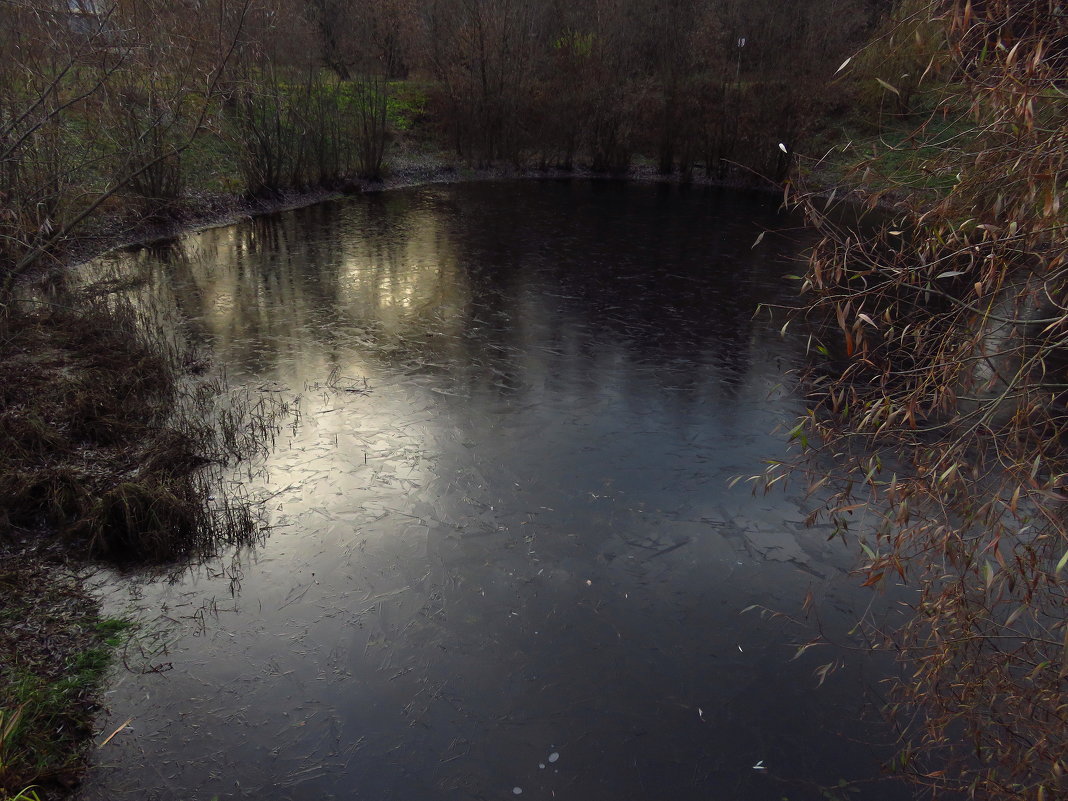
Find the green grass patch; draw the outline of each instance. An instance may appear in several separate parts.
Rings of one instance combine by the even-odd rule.
[[[34,553],[9,551],[3,555],[0,570],[0,723],[0,799],[33,798],[25,789],[45,797],[73,786],[82,767],[91,737],[96,694],[112,663],[116,649],[122,645],[134,625],[129,620],[99,618],[97,604],[86,592],[78,579],[63,564]]]
[[[95,627],[96,631],[103,639],[104,644],[111,648],[116,648],[123,644],[128,638],[136,624],[130,620],[118,618],[107,618],[97,622]]]
[[[944,85],[930,88],[912,97],[909,112],[903,113],[890,103],[882,109],[853,104],[845,113],[824,122],[822,131],[814,140],[814,150],[824,157],[818,166],[812,167],[810,174],[825,184],[863,187],[867,191],[889,191],[933,200],[950,192],[957,182],[956,172],[947,166],[956,160],[943,157],[971,151],[977,146],[978,131],[966,105],[945,100],[955,87]],[[853,93],[853,100],[864,95],[858,91]]]
[[[391,81],[389,85],[389,92],[387,102],[387,117],[390,128],[399,133],[409,133],[426,119],[429,94],[428,87],[421,83],[413,81]]]
[[[240,194],[244,188],[244,179],[241,162],[242,155],[236,144],[236,135],[230,129],[229,123],[224,120],[219,123],[220,128],[205,130],[198,134],[181,156],[184,182],[190,191],[232,194]]]

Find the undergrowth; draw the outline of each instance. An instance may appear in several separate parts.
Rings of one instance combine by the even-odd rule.
[[[256,526],[248,507],[215,491],[220,469],[263,448],[277,409],[249,396],[232,396],[222,414],[215,410],[222,388],[218,381],[193,374],[204,370],[203,361],[146,323],[146,315],[131,304],[108,295],[87,298],[73,295],[59,300],[29,300],[0,322],[0,515],[0,527],[19,532],[54,531],[84,555],[122,561],[141,560],[164,561],[211,550],[221,542],[247,542],[255,538]]]

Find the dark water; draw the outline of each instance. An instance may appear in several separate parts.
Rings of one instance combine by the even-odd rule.
[[[822,528],[804,528],[804,503],[790,491],[755,496],[727,481],[785,453],[784,436],[773,431],[800,411],[788,374],[800,361],[805,342],[753,313],[758,303],[792,298],[790,257],[802,246],[800,235],[772,236],[751,247],[760,230],[790,225],[765,196],[640,185],[524,182],[431,187],[358,198],[199,234],[168,250],[125,256],[125,269],[145,271],[158,298],[182,310],[189,336],[209,343],[234,382],[288,399],[302,395],[300,424],[283,432],[251,490],[265,497],[273,530],[262,547],[189,570],[179,582],[114,577],[106,587],[112,608],[142,607],[148,656],[130,653],[131,664],[160,672],[117,674],[101,739],[129,717],[133,722],[97,752],[85,799],[505,799],[630,799],[824,799],[823,788],[858,779],[858,799],[903,799],[902,788],[877,780],[888,734],[864,712],[883,669],[857,651],[817,648],[790,660],[810,630],[744,609],[756,603],[799,617],[807,595],[824,633],[844,646],[857,643],[849,631],[871,599],[847,573],[855,558]],[[813,671],[835,658],[843,663],[822,685]]]

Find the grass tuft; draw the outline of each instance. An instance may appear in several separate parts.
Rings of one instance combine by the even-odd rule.
[[[218,409],[219,384],[190,375],[189,366],[201,362],[147,323],[147,316],[116,297],[92,297],[63,303],[30,304],[7,315],[0,330],[0,507],[0,523],[19,533],[53,531],[86,555],[122,561],[165,561],[211,551],[223,542],[251,542],[257,534],[250,515],[228,508],[232,501],[207,502],[210,497],[226,497],[216,489],[222,467],[262,449],[279,411],[267,402],[237,396]]]

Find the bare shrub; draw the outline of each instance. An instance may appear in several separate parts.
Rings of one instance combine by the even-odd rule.
[[[1062,89],[1068,37],[1050,4],[1030,0],[938,1],[912,10],[911,24],[941,31],[942,50],[926,59],[946,63],[933,112],[917,121],[915,137],[965,110],[972,123],[910,155],[915,170],[949,177],[941,193],[902,200],[894,206],[892,221],[872,233],[834,225],[822,200],[802,195],[797,198],[823,239],[812,252],[803,284],[810,300],[804,314],[830,324],[824,340],[813,344],[825,357],[806,375],[812,410],[793,433],[812,455],[837,464],[834,474],[816,479],[839,489],[827,511],[844,534],[857,504],[883,511],[882,526],[867,552],[866,584],[905,581],[920,593],[908,624],[890,635],[909,671],[895,686],[893,710],[905,733],[899,768],[931,790],[961,790],[982,799],[1054,799],[1068,793],[1068,622],[1065,618],[1068,550],[1064,487],[1068,486],[1065,331],[1068,327],[1068,249],[1062,205],[1068,136],[1068,107]],[[918,60],[907,54],[886,60],[889,67]],[[879,78],[895,93],[894,75]]]

